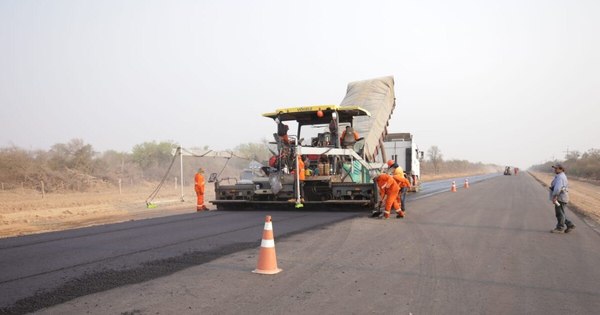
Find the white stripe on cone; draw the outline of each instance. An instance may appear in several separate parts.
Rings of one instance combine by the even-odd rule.
[[[273,230],[272,223],[273,222],[265,222],[264,230]]]
[[[266,248],[274,248],[275,246],[274,240],[268,240],[262,239],[261,243],[261,247]]]

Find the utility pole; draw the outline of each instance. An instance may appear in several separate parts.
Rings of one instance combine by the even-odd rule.
[[[181,199],[180,197],[181,202],[184,202],[184,188],[183,167],[183,159],[182,148],[180,147],[178,147],[178,149],[180,157],[180,173]]]

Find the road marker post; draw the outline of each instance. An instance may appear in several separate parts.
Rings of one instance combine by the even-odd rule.
[[[467,189],[469,188],[469,183],[467,178],[466,177],[464,184],[464,188]]]
[[[456,192],[457,190],[455,181],[452,181],[451,190],[451,192]]]

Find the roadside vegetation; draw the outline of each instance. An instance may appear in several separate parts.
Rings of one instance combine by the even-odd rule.
[[[452,160],[444,160],[441,150],[436,146],[432,146],[427,150],[426,155],[427,159],[421,160],[421,173],[423,178],[437,179],[447,177],[452,177],[456,175],[468,175],[488,173],[501,171],[502,167],[494,164],[486,164],[479,162],[474,163],[466,160],[450,159]]]
[[[535,172],[548,173],[554,173],[551,166],[557,163],[561,163],[567,170],[567,174],[570,176],[593,181],[596,182],[600,182],[600,149],[590,149],[582,154],[578,151],[572,151],[565,155],[564,160],[548,161],[544,163],[532,166],[530,170]]]
[[[74,139],[66,143],[57,143],[48,150],[28,150],[15,146],[0,148],[0,182],[2,191],[18,188],[41,191],[43,185],[45,192],[54,192],[87,191],[119,185],[129,186],[158,181],[165,177],[172,182],[180,177],[180,164],[178,158],[168,173],[166,173],[174,159],[173,152],[178,147],[177,143],[171,141],[155,142],[145,142],[134,146],[130,153],[111,150],[100,153],[81,139]],[[238,174],[240,170],[247,166],[249,161],[235,157],[231,159],[185,156],[183,160],[184,178],[187,185],[199,167],[203,167],[209,175],[212,172],[222,172],[226,176]],[[249,143],[238,146],[232,151],[238,156],[249,156],[263,160],[269,154],[265,145]],[[208,146],[190,149],[209,150]]]
[[[47,193],[58,192],[84,192],[116,187],[120,183],[124,187],[160,181],[164,176],[170,184],[175,181],[180,182],[180,162],[172,153],[179,145],[174,141],[146,142],[133,146],[130,152],[120,152],[113,150],[98,152],[89,144],[80,139],[73,139],[66,143],[57,143],[48,150],[28,150],[15,146],[0,148],[0,182],[2,190],[21,189],[43,190]],[[223,177],[238,177],[240,171],[247,167],[251,160],[262,162],[267,161],[271,154],[264,139],[262,143],[242,143],[232,150],[235,156],[229,159],[206,157],[183,156],[184,184],[189,184],[198,168],[203,167],[207,174],[217,173]],[[499,170],[497,165],[470,162],[466,160],[444,160],[441,150],[436,146],[432,146],[427,152],[427,157],[421,161],[421,173],[439,177],[445,174],[471,174],[484,173]],[[211,150],[208,146],[190,149]],[[173,162],[173,165],[168,173],[169,167]]]

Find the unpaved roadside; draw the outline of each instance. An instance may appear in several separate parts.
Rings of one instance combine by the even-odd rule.
[[[592,220],[595,225],[600,226],[600,186],[590,183],[569,178],[569,195],[571,200],[568,205],[571,209]],[[536,179],[547,188],[552,181],[553,177],[552,174],[536,172],[528,172]]]
[[[180,191],[172,187],[163,189],[154,201],[156,208],[146,208],[145,200],[155,187],[151,185],[132,187],[132,188],[120,192],[116,189],[77,193],[59,193],[47,194],[42,198],[40,192],[23,190],[0,191],[0,238],[47,232],[64,230],[89,226],[171,215],[194,212],[195,208],[196,197],[192,187],[185,187],[184,192],[184,202],[181,201]],[[207,189],[207,197],[210,201],[214,195],[214,189]]]

